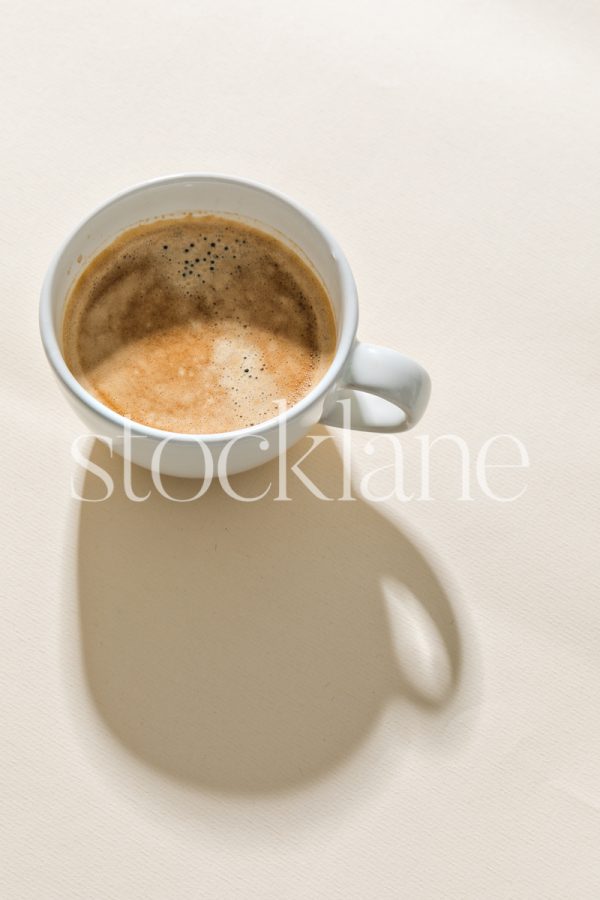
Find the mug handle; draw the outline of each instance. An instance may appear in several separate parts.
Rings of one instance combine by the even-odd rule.
[[[356,341],[340,380],[327,399],[321,420],[322,424],[376,432],[399,432],[408,430],[420,420],[427,406],[431,389],[431,382],[428,373],[415,361],[392,349]],[[350,415],[347,410],[348,404],[339,401],[349,401]]]

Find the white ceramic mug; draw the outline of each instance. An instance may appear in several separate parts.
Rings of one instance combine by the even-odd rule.
[[[183,174],[155,179],[131,188],[113,197],[88,216],[62,244],[50,266],[41,291],[40,325],[43,344],[50,363],[75,410],[94,433],[111,439],[115,450],[141,466],[158,469],[161,474],[189,477],[215,476],[219,469],[229,475],[263,464],[300,439],[317,422],[333,425],[349,424],[361,430],[393,432],[407,430],[421,418],[430,396],[430,379],[422,366],[394,350],[357,342],[358,302],[355,283],[348,263],[338,243],[314,217],[290,199],[262,185],[238,178],[206,174]],[[73,281],[91,258],[123,231],[141,221],[191,212],[209,212],[244,219],[282,239],[308,260],[321,279],[332,302],[336,321],[337,341],[334,359],[321,381],[296,404],[274,418],[251,427],[221,434],[195,435],[168,432],[128,420],[101,403],[78,383],[65,363],[61,347],[61,331],[65,301]]]

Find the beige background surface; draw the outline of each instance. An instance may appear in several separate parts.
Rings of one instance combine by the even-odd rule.
[[[2,289],[2,598],[0,607],[1,893],[4,898],[483,898],[595,898],[600,896],[600,611],[598,605],[598,444],[600,16],[596,2],[547,0],[464,2],[145,3],[126,0],[89,4],[61,1],[55,5],[3,3],[0,53],[3,129],[0,170]],[[525,494],[513,503],[494,502],[473,484],[473,501],[459,502],[457,447],[441,441],[432,452],[432,502],[321,503],[296,486],[292,504],[236,504],[215,490],[197,504],[171,504],[156,495],[138,506],[123,499],[117,464],[104,458],[118,484],[108,503],[83,504],[70,497],[71,441],[82,431],[50,376],[37,335],[37,294],[49,258],[67,230],[106,196],[147,176],[192,169],[239,174],[269,183],[302,201],[336,232],[354,269],[362,300],[361,338],[398,347],[426,364],[435,383],[432,404],[418,431],[403,438],[407,486],[418,484],[420,435],[459,434],[474,456],[487,437],[508,432],[524,441],[531,468],[490,474],[495,490]],[[330,441],[306,465],[316,481],[333,484],[340,470]],[[359,434],[353,438],[355,482],[374,465]],[[247,494],[261,486],[264,470],[235,482]],[[391,476],[383,471],[372,484],[384,494]]]

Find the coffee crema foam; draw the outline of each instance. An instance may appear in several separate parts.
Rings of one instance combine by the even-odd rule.
[[[195,434],[227,432],[257,424],[278,415],[278,400],[293,406],[317,384],[331,363],[335,347],[335,327],[330,301],[318,278],[298,254],[276,238],[245,223],[212,215],[161,219],[126,230],[88,264],[75,283],[67,300],[63,329],[63,347],[66,363],[81,385],[108,407],[136,422],[167,431]]]

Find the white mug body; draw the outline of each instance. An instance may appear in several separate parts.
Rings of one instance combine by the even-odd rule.
[[[358,305],[356,285],[344,253],[330,232],[297,203],[268,187],[240,178],[208,174],[182,174],[155,179],[135,186],[109,199],[79,224],[61,246],[52,261],[42,287],[40,303],[40,330],[46,355],[73,408],[93,434],[109,439],[114,450],[140,466],[157,468],[160,474],[194,478],[215,477],[221,469],[228,476],[263,464],[299,440],[319,421],[334,425],[348,424],[350,413],[352,427],[381,431],[401,431],[413,425],[423,413],[429,396],[429,378],[421,366],[396,351],[357,343]],[[88,392],[72,375],[62,354],[62,327],[65,305],[71,286],[92,258],[125,230],[144,221],[192,213],[239,218],[278,237],[298,252],[319,276],[331,302],[336,328],[336,350],[331,364],[320,382],[301,400],[269,420],[244,429],[217,434],[195,435],[168,432],[125,419]],[[351,405],[342,416],[343,399]]]

